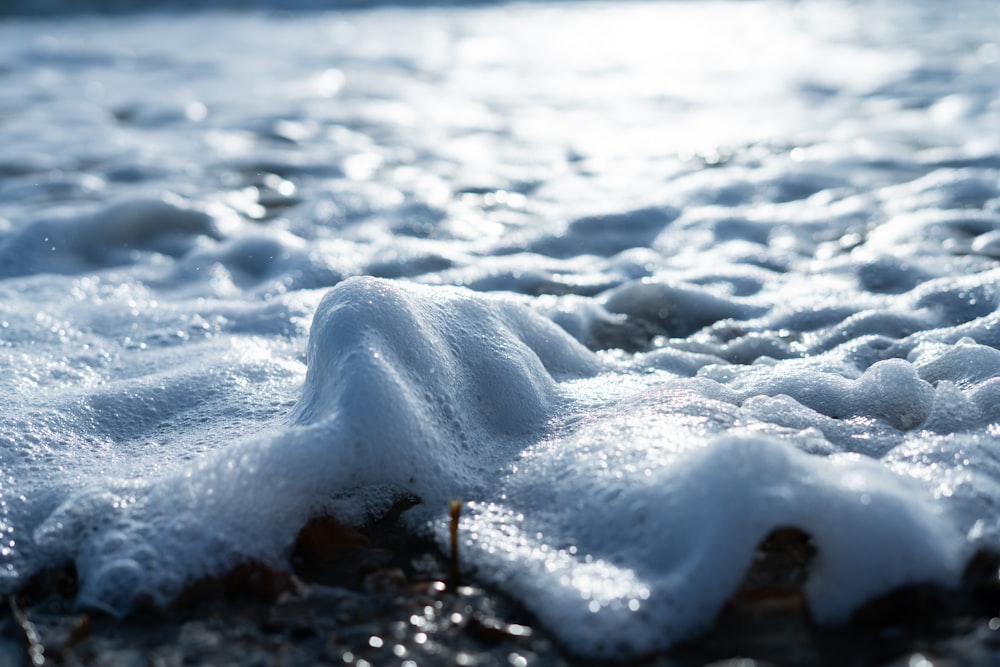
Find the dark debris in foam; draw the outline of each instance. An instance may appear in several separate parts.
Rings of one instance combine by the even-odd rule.
[[[74,608],[76,577],[70,568],[48,571],[34,578],[16,597],[45,646],[46,664],[113,667],[204,665],[209,666],[422,665],[571,665],[552,639],[533,627],[533,618],[514,602],[475,585],[449,587],[449,564],[430,540],[405,531],[398,521],[399,507],[394,514],[362,530],[354,530],[327,516],[314,519],[301,530],[288,571],[253,563],[240,565],[224,576],[200,581],[189,587],[169,609],[144,608],[122,620]],[[0,661],[19,650],[23,664],[29,665],[23,634],[11,614],[0,621]]]
[[[316,518],[301,531],[290,571],[246,563],[222,577],[195,583],[170,609],[142,609],[123,621],[74,608],[76,582],[72,568],[51,570],[38,575],[7,604],[0,620],[0,663],[31,665],[30,650],[52,665],[117,667],[244,666],[384,665],[585,666],[624,664],[654,667],[792,665],[879,665],[994,664],[1000,661],[1000,555],[979,553],[968,567],[961,589],[949,591],[930,586],[907,586],[869,602],[843,627],[822,627],[812,622],[802,590],[818,552],[809,536],[794,528],[776,530],[763,541],[742,585],[704,636],[665,652],[619,663],[599,663],[574,657],[571,647],[559,646],[523,608],[498,593],[474,585],[448,586],[449,564],[432,542],[404,530],[393,515],[360,531],[328,518]],[[34,634],[34,644],[28,641],[25,623]]]

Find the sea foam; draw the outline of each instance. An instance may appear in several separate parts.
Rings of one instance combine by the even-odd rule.
[[[996,14],[991,4],[754,2],[572,3],[362,10],[332,14],[186,12],[0,22],[1,105],[33,114],[6,113],[0,137],[0,593],[14,593],[42,569],[73,564],[79,575],[79,605],[122,615],[144,602],[169,603],[186,585],[251,559],[285,569],[299,529],[320,514],[357,526],[381,517],[401,498],[418,503],[399,517],[404,527],[449,546],[448,503],[463,502],[459,535],[464,573],[521,601],[570,653],[623,659],[672,646],[710,626],[772,530],[793,526],[811,536],[817,551],[803,594],[816,621],[839,624],[871,598],[908,584],[956,585],[976,549],[1000,550],[996,444],[1000,419],[1000,218]]]
[[[301,525],[318,512],[332,512],[344,521],[361,522],[377,515],[402,496],[422,498],[431,507],[440,507],[451,498],[483,496],[494,486],[496,473],[518,454],[529,436],[539,433],[561,402],[556,380],[596,374],[600,366],[594,355],[550,321],[520,304],[452,288],[417,286],[367,278],[344,280],[321,301],[312,322],[304,388],[287,425],[270,434],[237,442],[209,455],[196,466],[163,477],[152,484],[126,484],[115,490],[89,490],[71,495],[35,532],[36,541],[49,553],[75,556],[83,603],[118,614],[128,613],[135,599],[148,598],[163,605],[186,583],[248,558],[280,564]],[[179,399],[167,397],[165,402],[175,406]],[[273,493],[250,491],[267,487]]]
[[[724,434],[740,430],[742,397],[782,394],[831,416],[881,418],[898,428],[909,428],[929,415],[934,392],[905,360],[880,362],[852,383],[829,374],[750,373],[715,390],[709,374],[693,380],[660,380],[653,387],[614,389],[624,379],[556,325],[519,303],[455,288],[360,278],[343,281],[323,298],[312,321],[304,386],[287,425],[212,452],[198,463],[149,482],[72,494],[34,531],[37,544],[53,558],[72,556],[81,579],[80,602],[121,615],[139,598],[165,605],[189,582],[247,558],[281,565],[300,526],[320,512],[357,524],[378,516],[401,496],[421,499],[419,515],[434,520],[454,498],[472,499],[462,525],[474,572],[515,594],[582,653],[607,656],[655,650],[707,627],[741,580],[759,543],[771,530],[794,525],[813,537],[821,556],[805,591],[819,621],[839,621],[866,599],[912,581],[955,585],[969,552],[959,531],[919,485],[856,453],[817,458],[776,437]]]

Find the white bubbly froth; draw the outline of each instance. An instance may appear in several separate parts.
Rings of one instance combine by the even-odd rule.
[[[447,544],[449,500],[463,499],[462,548],[470,574],[520,599],[573,653],[621,658],[667,647],[708,627],[742,580],[761,541],[776,528],[796,527],[813,537],[818,554],[804,590],[814,619],[837,624],[871,598],[911,582],[955,586],[975,549],[999,549],[1000,443],[1000,57],[996,6],[969,0],[956,12],[939,3],[752,1],[371,9],[343,14],[190,13],[0,23],[1,104],[33,109],[30,122],[7,114],[0,132],[0,592],[12,592],[45,567],[75,563],[82,605],[125,615],[140,598],[166,604],[190,582],[252,559],[284,567],[298,530],[324,512],[356,526],[379,517],[404,496],[420,500],[401,520]]]

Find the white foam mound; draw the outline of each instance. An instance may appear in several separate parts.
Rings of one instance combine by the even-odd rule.
[[[498,473],[545,424],[561,401],[556,380],[595,374],[600,367],[595,357],[555,324],[521,305],[459,289],[422,287],[367,278],[344,280],[319,305],[311,328],[305,385],[289,426],[218,449],[192,469],[187,466],[147,484],[94,489],[72,495],[35,532],[36,541],[54,558],[74,557],[81,580],[80,602],[118,614],[126,613],[140,596],[165,604],[190,580],[222,570],[247,557],[281,564],[299,528],[313,514],[334,511],[344,520],[359,522],[388,507],[402,493],[418,496],[430,506],[445,506],[449,498],[488,495]]]
[[[338,285],[321,301],[310,332],[307,379],[301,400],[295,409],[297,423],[314,423],[328,417],[335,407],[339,418],[349,419],[354,430],[369,435],[395,421],[415,432],[388,436],[398,440],[421,440],[414,433],[432,424],[443,435],[457,436],[466,431],[479,431],[495,435],[524,433],[535,428],[546,418],[555,396],[555,380],[594,374],[600,367],[595,357],[555,324],[523,306],[500,298],[482,296],[459,288],[433,288],[370,278],[353,278]],[[396,420],[381,420],[383,410]]]
[[[962,535],[920,486],[870,459],[851,454],[824,458],[806,454],[776,438],[732,434],[704,442],[705,420],[683,415],[705,399],[677,396],[656,398],[638,413],[621,414],[587,424],[569,436],[538,445],[504,481],[504,501],[473,505],[473,514],[464,525],[478,573],[513,591],[576,652],[592,656],[633,655],[664,648],[709,627],[750,566],[757,546],[775,528],[798,527],[813,537],[819,553],[805,591],[814,619],[826,623],[843,621],[862,603],[907,582],[932,582],[948,586],[956,584],[969,552]]]
[[[431,288],[369,278],[356,278],[341,283],[324,298],[317,311],[310,334],[307,375],[302,397],[292,414],[296,424],[329,431],[342,465],[349,466],[352,486],[391,484],[432,502],[446,502],[449,493],[487,493],[497,470],[521,450],[527,437],[540,432],[560,400],[556,380],[595,374],[600,367],[595,357],[555,324],[518,304],[454,288]]]

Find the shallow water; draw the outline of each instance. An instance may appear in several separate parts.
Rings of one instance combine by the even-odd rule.
[[[1000,12],[993,3],[695,2],[378,8],[337,12],[167,12],[4,19],[0,24],[0,441],[3,591],[14,590],[39,568],[72,560],[81,575],[80,603],[125,614],[139,595],[166,603],[188,581],[251,558],[282,564],[299,527],[318,512],[364,523],[405,493],[423,500],[404,519],[447,540],[447,501],[464,499],[463,548],[474,575],[518,597],[575,652],[595,656],[661,649],[704,629],[739,583],[758,542],[774,528],[794,524],[814,536],[820,556],[806,591],[815,617],[835,623],[872,596],[907,582],[955,583],[974,548],[998,547],[1000,376],[1000,106]]]

